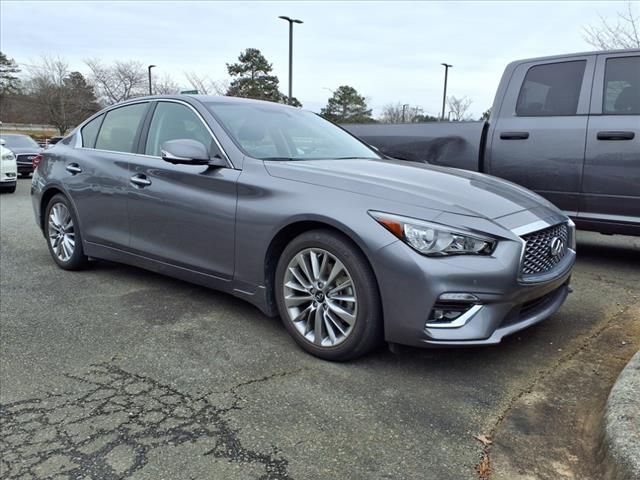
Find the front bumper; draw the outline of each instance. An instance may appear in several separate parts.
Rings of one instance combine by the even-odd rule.
[[[569,249],[562,262],[542,282],[526,283],[519,280],[521,243],[514,241],[502,241],[491,256],[455,256],[443,258],[430,258],[419,255],[402,242],[398,241],[378,251],[373,263],[379,283],[385,319],[385,338],[389,342],[413,346],[468,346],[497,344],[506,336],[540,322],[557,311],[568,296],[571,272],[575,261],[575,252]],[[460,324],[452,327],[440,326],[432,329],[429,316],[441,295],[454,292],[474,295],[476,300],[469,303],[469,313]]]

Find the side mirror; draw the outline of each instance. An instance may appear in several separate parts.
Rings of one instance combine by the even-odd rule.
[[[161,155],[163,160],[173,164],[195,165],[226,166],[226,164],[222,158],[218,157],[211,158],[207,149],[201,142],[190,139],[178,139],[164,142],[161,147]]]

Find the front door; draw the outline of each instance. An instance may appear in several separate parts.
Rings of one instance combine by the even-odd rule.
[[[585,140],[591,81],[595,60],[594,55],[567,60],[522,63],[514,70],[496,121],[489,149],[488,164],[489,173],[512,181],[539,193],[570,215],[575,216],[579,207]]]
[[[230,168],[219,168],[191,165],[174,165],[162,160],[160,150],[164,142],[177,139],[190,139],[199,141],[210,148],[211,156],[221,154],[205,121],[189,106],[181,102],[159,101],[155,106],[146,137],[142,139],[140,150],[143,154],[137,156],[131,164],[128,207],[131,236],[130,246],[134,253],[176,266],[226,279],[233,277],[235,231],[236,183],[241,171]]]

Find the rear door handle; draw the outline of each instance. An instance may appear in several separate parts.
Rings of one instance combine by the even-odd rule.
[[[71,163],[65,167],[67,171],[74,175],[82,172],[82,170],[77,163]]]
[[[500,139],[507,140],[521,140],[528,139],[529,137],[529,132],[501,132],[500,135]]]
[[[602,131],[597,133],[597,140],[631,140],[635,137],[635,133],[631,131]]]
[[[136,175],[135,175],[130,178],[130,182],[136,186],[143,188],[152,184],[152,183],[145,175],[140,174]]]

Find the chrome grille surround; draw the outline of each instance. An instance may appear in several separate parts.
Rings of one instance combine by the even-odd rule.
[[[521,265],[521,275],[525,278],[546,273],[550,271],[561,262],[570,247],[570,235],[568,223],[563,223],[522,235],[521,237],[524,243],[524,248]],[[552,254],[552,241],[558,237],[562,242],[562,248],[556,255]]]

